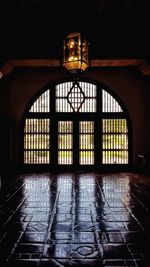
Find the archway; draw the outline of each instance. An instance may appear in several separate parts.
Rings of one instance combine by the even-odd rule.
[[[33,101],[29,104],[24,117],[23,163],[26,165],[42,165],[54,168],[59,167],[79,170],[86,169],[100,168],[103,166],[118,166],[129,165],[131,160],[131,144],[129,144],[130,136],[129,118],[126,109],[119,99],[114,95],[112,91],[101,84],[81,80],[77,82],[68,81],[52,84],[42,90],[39,95],[35,97]]]

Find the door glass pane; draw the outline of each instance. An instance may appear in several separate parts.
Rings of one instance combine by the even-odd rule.
[[[102,163],[105,164],[127,164],[128,162],[128,132],[127,123],[126,119],[103,119],[102,122]]]
[[[94,151],[90,151],[90,150],[87,151],[83,150],[85,151],[80,151],[80,163],[79,161],[80,165],[93,165],[94,163]]]
[[[32,119],[26,119],[25,123],[24,132],[24,163],[27,164],[46,164],[50,163],[50,120],[48,119],[34,119],[30,118]]]
[[[86,150],[89,149],[87,150],[91,149],[90,150],[94,148],[94,135],[92,134],[80,134],[80,147],[82,150]]]
[[[60,150],[65,149],[72,149],[72,135],[70,134],[58,134],[58,149],[62,149]]]
[[[73,122],[71,121],[59,121],[58,124],[58,164],[63,165],[73,164]]]
[[[46,150],[24,150],[24,163],[27,164],[49,164],[50,162],[50,151]]]
[[[62,151],[58,151],[58,164],[63,165],[68,165],[73,164],[73,152],[71,151],[65,150],[67,151],[63,150],[60,150]]]
[[[79,124],[79,161],[80,165],[93,165],[94,163],[94,122],[92,121],[80,121]]]

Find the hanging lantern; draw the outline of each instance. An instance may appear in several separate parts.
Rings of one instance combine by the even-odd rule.
[[[64,41],[64,53],[63,64],[67,69],[69,72],[74,73],[78,73],[84,71],[89,65],[89,54],[88,43],[85,38],[82,37],[80,33],[76,32],[77,33],[72,33],[68,35]]]

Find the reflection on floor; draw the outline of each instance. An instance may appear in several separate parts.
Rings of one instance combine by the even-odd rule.
[[[150,266],[150,261],[147,261],[150,251],[150,177],[142,175],[129,173],[109,174],[98,174],[94,173],[76,174],[65,174],[54,175],[47,173],[39,174],[25,174],[9,180],[2,184],[1,195],[1,218],[0,222],[1,226],[0,235],[1,244],[0,255],[0,266],[31,267],[38,266],[42,267],[69,266],[135,266]]]

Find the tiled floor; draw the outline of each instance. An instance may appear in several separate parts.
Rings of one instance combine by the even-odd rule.
[[[7,179],[2,183],[1,194],[1,220],[0,239],[1,243],[0,254],[1,258],[0,267],[7,266],[22,267],[26,266],[31,267],[37,266],[41,267],[70,266],[82,266],[86,267],[91,266],[137,266],[150,266],[150,177],[142,175],[129,173],[107,174],[86,173],[80,174],[63,174],[55,175],[47,173],[39,174],[24,174],[12,179]]]

